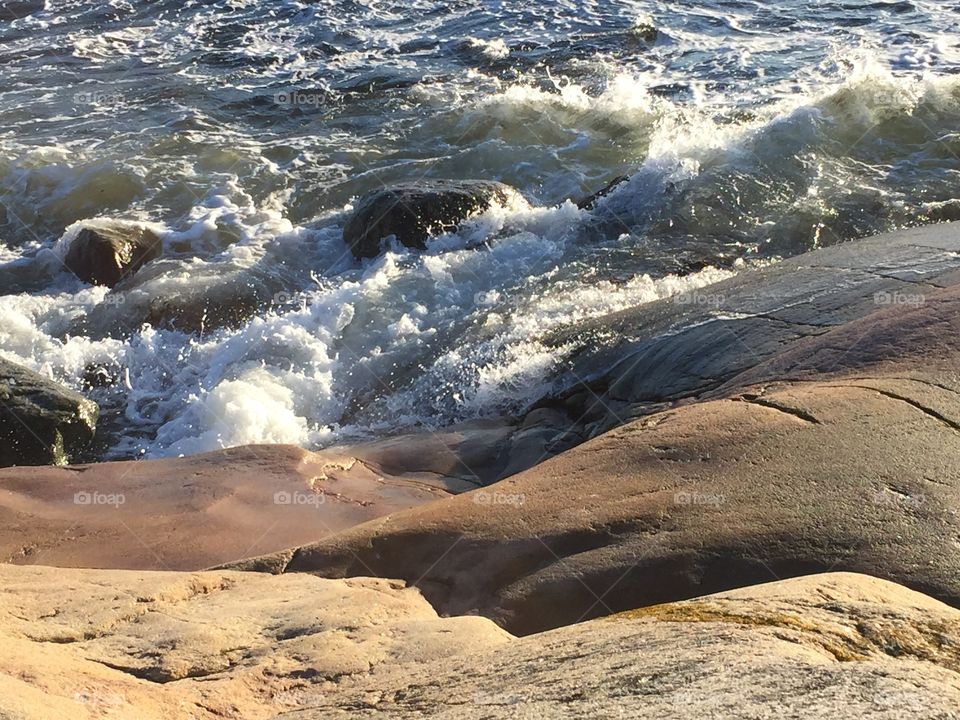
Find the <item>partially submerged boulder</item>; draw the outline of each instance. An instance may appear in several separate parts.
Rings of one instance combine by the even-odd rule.
[[[0,466],[65,464],[70,457],[83,450],[93,438],[99,413],[97,404],[37,373],[0,358]]]
[[[145,226],[133,223],[100,220],[87,222],[71,241],[63,260],[66,267],[83,281],[112,288],[122,280],[133,275],[145,264],[161,255],[162,243],[158,235]]]
[[[273,299],[281,285],[279,280],[255,267],[247,268],[235,262],[208,262],[195,257],[188,260],[162,259],[152,263],[135,276],[118,285],[105,301],[77,320],[71,328],[71,334],[81,334],[89,337],[122,336],[139,330],[145,323],[157,328],[170,329],[188,333],[203,333],[225,327],[239,328]]]
[[[517,190],[503,183],[488,181],[448,181],[422,180],[415,183],[403,183],[372,191],[361,197],[344,229],[344,241],[357,258],[376,257],[381,251],[381,241],[393,235],[400,243],[410,248],[423,249],[428,236],[454,230],[471,216],[483,212],[496,203],[506,204],[521,197]]]

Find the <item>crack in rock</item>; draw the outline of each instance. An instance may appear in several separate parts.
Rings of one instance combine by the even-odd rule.
[[[745,402],[749,404],[756,405],[781,412],[809,423],[819,425],[823,424],[819,419],[807,411],[768,399],[763,398],[758,395],[749,394],[738,397],[735,401]]]
[[[935,410],[924,405],[918,401],[903,395],[890,391],[867,385],[846,385],[849,387],[867,390],[875,392],[882,396],[905,403],[931,417],[955,431],[960,432],[960,423],[950,419]]]

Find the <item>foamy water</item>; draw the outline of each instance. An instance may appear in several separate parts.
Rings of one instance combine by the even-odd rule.
[[[105,457],[163,456],[254,442],[287,442],[310,446],[514,412],[554,389],[567,359],[606,340],[560,332],[589,319],[705,285],[751,264],[905,225],[960,218],[960,79],[959,14],[945,2],[725,3],[691,9],[688,3],[619,2],[441,3],[157,2],[147,7],[115,2],[12,3],[24,11],[0,26],[0,354],[50,375],[101,402]],[[423,254],[400,248],[361,264],[344,251],[341,229],[356,196],[383,183],[424,177],[498,179],[518,187],[530,202],[494,208],[451,235],[434,238]],[[166,258],[124,295],[86,286],[62,270],[61,259],[81,220],[97,216],[150,222],[163,238]],[[148,323],[158,300],[216,286],[258,289],[255,310],[242,323],[223,328],[211,317],[187,333]],[[569,203],[623,173],[632,177],[588,212]]]

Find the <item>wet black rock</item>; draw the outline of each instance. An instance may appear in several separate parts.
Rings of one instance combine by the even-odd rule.
[[[64,259],[65,266],[81,279],[92,284],[114,287],[122,280],[133,275],[146,263],[160,256],[163,247],[159,237],[148,228],[134,224],[114,222],[97,222],[86,225],[71,242]]]
[[[27,369],[0,358],[0,466],[65,464],[85,448],[93,438],[99,414],[98,405],[79,394]]]
[[[521,196],[516,190],[502,183],[487,181],[424,181],[405,183],[370,192],[360,198],[353,213],[344,230],[344,241],[357,258],[374,257],[380,253],[382,240],[392,235],[404,246],[423,250],[428,236],[454,230],[465,220],[497,203],[506,203]]]
[[[577,202],[577,207],[581,209],[592,209],[599,200],[607,195],[620,185],[630,179],[628,175],[621,175],[614,179],[598,191],[584,198]]]
[[[282,280],[271,273],[232,262],[203,262],[197,259],[189,260],[163,259],[154,262],[135,276],[117,286],[105,300],[71,325],[69,334],[95,338],[128,336],[146,324],[159,328],[200,334],[221,328],[239,328],[261,309],[268,306],[282,287]]]
[[[656,42],[660,34],[658,29],[650,23],[644,22],[640,22],[631,29],[629,34],[633,37],[648,43],[652,43]]]

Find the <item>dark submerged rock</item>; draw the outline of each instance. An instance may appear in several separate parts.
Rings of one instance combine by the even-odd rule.
[[[99,222],[87,224],[71,242],[64,259],[65,266],[81,279],[92,284],[114,287],[122,280],[133,275],[148,262],[159,257],[162,251],[161,239],[152,231],[146,227],[128,223]]]
[[[599,200],[609,194],[617,187],[631,178],[627,175],[621,175],[614,179],[598,191],[584,198],[577,202],[578,209],[592,209]]]
[[[344,228],[344,241],[357,258],[375,257],[380,253],[382,240],[392,235],[401,243],[410,248],[423,249],[429,235],[455,230],[464,220],[487,209],[496,202],[506,203],[520,195],[515,189],[502,183],[487,181],[419,181],[415,183],[405,183],[370,192],[359,199],[353,215]]]
[[[64,464],[74,455],[84,449],[93,438],[99,413],[97,404],[72,391],[32,371],[0,358],[0,466]]]
[[[96,338],[109,337],[123,337],[137,331],[144,325],[187,333],[203,333],[222,328],[238,328],[274,300],[286,281],[275,274],[256,268],[245,268],[233,262],[203,262],[197,259],[187,260],[163,259],[154,262],[135,276],[120,284],[108,295],[107,299],[71,325],[68,333]]]
[[[656,42],[660,34],[658,28],[647,22],[640,22],[630,29],[629,35],[646,43],[652,43]]]

